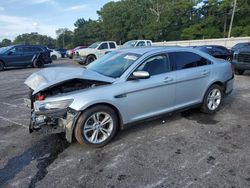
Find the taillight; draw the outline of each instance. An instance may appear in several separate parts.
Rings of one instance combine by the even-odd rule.
[[[37,96],[36,94],[36,100],[41,101],[45,99],[45,95],[38,94]]]

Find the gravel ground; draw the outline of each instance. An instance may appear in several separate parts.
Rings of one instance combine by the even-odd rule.
[[[74,143],[68,144],[61,135],[37,136],[28,133],[30,111],[24,104],[23,100],[27,94],[28,90],[23,83],[26,77],[39,69],[28,68],[24,69],[11,69],[0,73],[0,187],[88,187],[145,187],[149,188],[158,187],[186,187],[200,187],[204,188],[229,187],[250,187],[250,123],[249,119],[250,109],[250,71],[242,76],[236,76],[234,92],[224,100],[221,110],[215,115],[205,115],[196,110],[190,110],[135,125],[119,133],[113,141],[105,147],[96,149]],[[46,67],[65,66],[79,66],[64,58]]]

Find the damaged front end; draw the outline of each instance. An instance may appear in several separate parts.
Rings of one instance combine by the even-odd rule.
[[[58,133],[65,132],[66,138],[68,142],[72,142],[72,137],[74,128],[78,118],[80,116],[81,112],[75,110],[69,107],[74,102],[74,98],[71,98],[71,92],[76,92],[74,91],[89,89],[102,85],[110,84],[110,82],[101,81],[93,80],[89,80],[77,78],[72,78],[72,79],[60,81],[61,82],[54,83],[40,90],[34,90],[26,83],[35,83],[29,80],[25,83],[30,87],[31,91],[29,99],[25,99],[25,103],[31,108],[31,117],[29,129],[30,133],[35,132],[42,134],[53,134]],[[65,96],[67,97],[61,100],[61,96]],[[39,80],[33,76],[32,79]],[[45,80],[40,78],[39,78],[41,80]],[[38,76],[41,77],[41,75]]]
[[[33,108],[31,108],[31,119],[29,129],[30,133],[35,132],[43,134],[54,134],[64,132],[66,133],[66,138],[70,143],[72,140],[72,135],[74,126],[80,114],[80,112],[78,112],[68,107],[73,102],[73,98],[72,100],[67,100],[51,102],[35,101],[33,104]]]

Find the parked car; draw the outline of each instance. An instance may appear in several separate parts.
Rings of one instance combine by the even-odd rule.
[[[242,43],[239,43],[235,45],[231,48],[232,53],[233,53],[243,48],[249,48],[250,46],[250,42],[246,42]]]
[[[244,74],[245,70],[250,70],[250,45],[248,46],[243,47],[245,48],[241,48],[236,51],[235,51],[232,63],[234,67],[235,71],[235,73],[240,75]]]
[[[52,60],[56,60],[60,58],[62,58],[62,57],[61,53],[53,49],[50,49],[51,51],[50,55]]]
[[[190,108],[199,106],[203,112],[211,114],[218,111],[224,96],[230,93],[233,89],[234,76],[231,65],[228,61],[215,58],[198,50],[189,48],[159,47],[153,47],[149,48],[139,48],[121,49],[111,52],[89,65],[84,69],[74,68],[52,68],[34,73],[26,79],[25,84],[32,90],[31,99],[25,101],[31,108],[32,113],[30,128],[30,132],[36,131],[49,130],[53,133],[60,132],[65,132],[66,138],[71,143],[74,136],[80,144],[85,143],[96,147],[103,146],[109,142],[115,135],[117,131],[133,123],[177,110]]]
[[[117,49],[117,45],[116,42],[112,41],[103,41],[101,42],[96,42],[91,45],[87,48],[76,50],[74,56],[75,54],[74,60],[78,62],[80,64],[85,64],[85,65],[89,64],[95,60],[116,49]]]
[[[46,64],[52,63],[52,61],[50,57],[50,51],[47,47],[43,46],[33,45],[11,45],[13,46],[3,47],[5,48],[0,48],[0,71],[4,70],[5,68],[12,67],[30,66],[37,67],[43,67],[45,63]]]
[[[204,45],[202,46],[196,46],[195,48],[211,55],[217,58],[225,59],[226,60],[231,61],[233,56],[232,52],[230,50],[223,46],[215,45]]]
[[[66,57],[66,53],[67,49],[62,48],[61,48],[54,49],[60,53],[62,58]]]
[[[126,48],[137,47],[148,46],[152,46],[152,41],[150,40],[130,40],[132,41],[128,41],[122,45],[122,48]]]
[[[73,49],[67,50],[66,52],[66,56],[71,59],[73,58],[74,54],[75,51],[80,49],[87,48],[87,46],[78,46]]]

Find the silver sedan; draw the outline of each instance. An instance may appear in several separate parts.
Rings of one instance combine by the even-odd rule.
[[[233,90],[233,86],[234,76],[232,70],[231,64],[225,60],[217,59],[209,55],[194,49],[173,47],[151,47],[147,48],[142,48],[122,49],[109,53],[82,69],[76,68],[53,68],[45,69],[33,74],[24,82],[31,90],[30,99],[25,101],[30,105],[32,113],[30,127],[30,132],[36,131],[50,133],[66,132],[66,139],[71,143],[73,136],[81,144],[86,144],[98,147],[103,146],[109,142],[115,135],[119,129],[122,129],[128,125],[134,123],[175,111],[199,106],[202,111],[206,113],[214,113],[219,110],[223,97],[228,94]]]

